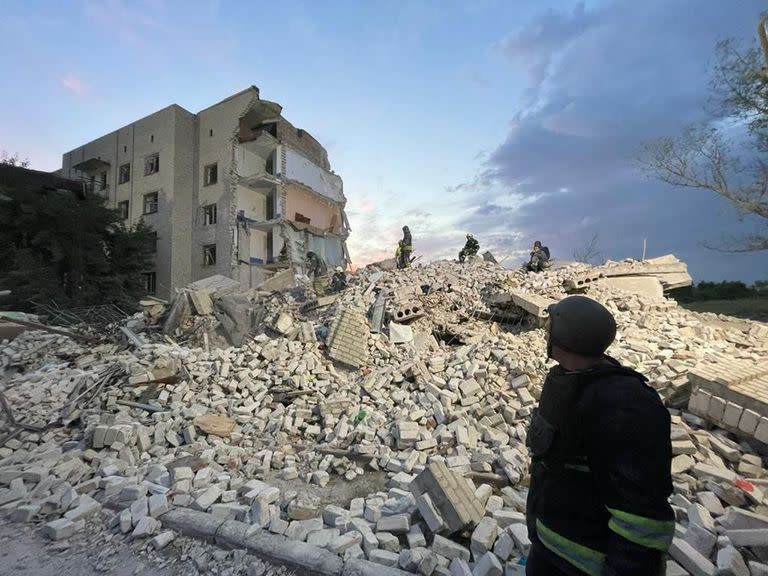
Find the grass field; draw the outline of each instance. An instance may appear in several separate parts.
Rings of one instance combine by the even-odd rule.
[[[681,302],[680,305],[690,310],[698,312],[709,312],[719,314],[724,314],[740,318],[743,318],[765,322],[768,322],[768,298],[744,298],[746,299],[722,300],[714,300],[693,302],[685,303]]]

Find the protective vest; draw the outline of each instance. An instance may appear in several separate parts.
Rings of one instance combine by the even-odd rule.
[[[670,473],[669,414],[643,376],[607,358],[608,363],[580,372],[568,372],[558,365],[550,371],[543,388],[539,406],[534,412],[527,436],[527,441],[532,457],[527,516],[531,540],[540,543],[552,557],[572,570],[574,574],[638,576],[651,576],[664,573],[664,557],[674,533],[673,515],[667,499],[672,490]]]

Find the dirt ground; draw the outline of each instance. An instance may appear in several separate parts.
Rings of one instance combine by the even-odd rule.
[[[90,576],[99,575],[122,576],[136,576],[140,574],[150,574],[154,576],[164,576],[209,574],[223,576],[293,576],[292,572],[283,567],[271,565],[246,554],[242,551],[227,551],[186,538],[177,538],[161,552],[156,552],[148,546],[148,540],[131,542],[120,536],[103,533],[99,525],[93,524],[66,541],[52,542],[41,536],[37,527],[22,524],[10,523],[6,517],[0,517],[0,576],[12,575],[49,576]]]

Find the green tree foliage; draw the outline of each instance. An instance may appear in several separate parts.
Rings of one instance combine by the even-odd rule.
[[[761,286],[765,294],[764,286],[768,285],[768,281],[756,281],[751,288],[743,282],[739,281],[730,281],[712,282],[702,281],[695,285],[677,289],[670,292],[670,295],[680,302],[693,302],[715,300],[734,300],[746,298],[753,298],[761,295]]]
[[[130,230],[124,226],[118,212],[107,208],[103,197],[92,193],[83,198],[72,191],[45,191],[22,189],[0,190],[0,251],[4,255],[0,262],[0,289],[11,289],[12,296],[3,300],[4,307],[20,310],[32,310],[35,303],[47,303],[53,300],[62,308],[112,303],[126,310],[133,310],[144,292],[140,272],[151,269],[155,240],[154,232],[143,223]]]

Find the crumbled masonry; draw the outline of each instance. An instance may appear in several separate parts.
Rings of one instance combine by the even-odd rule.
[[[686,311],[656,290],[686,282],[685,265],[670,256],[645,263],[627,261],[596,268],[578,264],[533,275],[504,269],[489,258],[466,263],[442,262],[389,272],[370,268],[353,273],[345,291],[317,299],[304,277],[288,277],[240,294],[220,281],[185,288],[172,303],[144,300],[144,311],[124,325],[138,340],[120,332],[89,345],[61,335],[29,330],[0,345],[0,389],[7,404],[0,417],[0,515],[11,521],[36,525],[48,540],[62,542],[96,525],[111,537],[166,551],[183,543],[163,520],[170,510],[191,509],[215,521],[242,521],[256,531],[307,543],[350,563],[357,558],[425,576],[523,574],[519,561],[531,548],[524,516],[529,458],[524,436],[548,366],[543,325],[548,305],[577,290],[604,303],[617,318],[618,336],[608,353],[646,376],[671,410],[676,537],[670,550],[667,574],[768,574],[768,476],[763,458],[768,449],[768,324]]]

